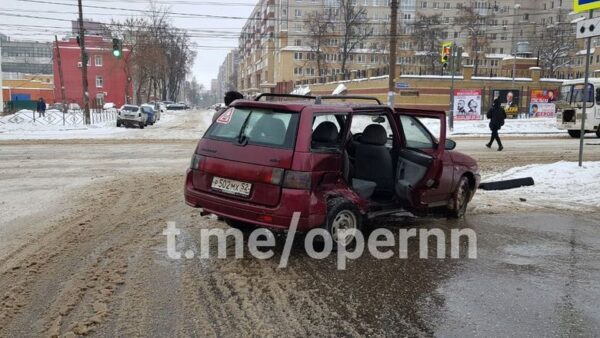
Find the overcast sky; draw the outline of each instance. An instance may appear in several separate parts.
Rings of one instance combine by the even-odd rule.
[[[232,2],[215,0],[155,0],[154,2],[162,6],[167,6],[172,14],[172,24],[178,28],[190,30],[193,40],[197,45],[197,55],[191,74],[208,89],[212,78],[216,78],[219,67],[230,48],[237,46],[237,37],[246,20],[228,17],[248,17],[257,1],[253,0],[236,0]],[[69,21],[77,19],[77,0],[0,0],[0,32],[9,36],[14,40],[24,39],[42,41],[49,41],[54,39],[54,34],[58,34],[59,39],[70,31],[71,25]],[[102,22],[109,22],[113,19],[122,20],[128,16],[143,15],[142,11],[148,8],[149,0],[83,0],[83,7],[84,19],[88,19]],[[207,18],[202,15],[224,16],[229,18]],[[113,9],[95,8],[91,6],[110,7]]]

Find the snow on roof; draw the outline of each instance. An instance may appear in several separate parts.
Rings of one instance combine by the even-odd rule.
[[[307,85],[305,86],[301,86],[294,89],[290,94],[299,95],[307,95],[311,93],[311,90],[309,86]]]
[[[585,50],[581,50],[576,53],[576,55],[585,55],[587,52],[587,50],[583,49]],[[595,52],[595,48],[591,48],[590,51],[591,54],[594,54]]]
[[[399,77],[404,78],[416,78],[435,79],[450,79],[453,77],[450,75],[402,75]],[[463,76],[455,75],[455,80],[458,80],[463,79]]]
[[[332,93],[332,95],[339,95],[347,91],[347,87],[343,84],[339,84]]]

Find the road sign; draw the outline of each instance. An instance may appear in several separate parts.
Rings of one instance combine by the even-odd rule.
[[[600,0],[574,0],[574,11],[576,12],[580,12],[600,8]]]
[[[409,89],[410,87],[409,83],[401,82],[396,82],[395,87],[397,89]]]
[[[600,36],[600,18],[591,18],[593,19],[582,20],[577,23],[576,36],[578,38],[586,38],[591,37]]]

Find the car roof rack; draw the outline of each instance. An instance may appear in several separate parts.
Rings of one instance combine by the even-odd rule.
[[[373,101],[377,102],[378,105],[382,105],[382,103],[378,98],[370,96],[352,95],[328,95],[324,96],[317,96],[315,100],[317,101],[314,103],[320,104],[322,100],[343,100],[347,99],[358,100],[366,100]]]
[[[309,99],[316,99],[316,97],[314,96],[303,95],[295,94],[285,94],[265,93],[261,93],[253,100],[256,101],[260,101],[261,98],[266,97],[285,97],[290,98]]]
[[[356,100],[375,101],[378,105],[382,105],[382,102],[377,98],[372,96],[350,95],[334,95],[314,96],[310,95],[290,94],[263,93],[262,93],[260,93],[253,101],[260,101],[261,98],[266,97],[292,98],[304,99],[315,100],[315,104],[321,104],[323,100]]]

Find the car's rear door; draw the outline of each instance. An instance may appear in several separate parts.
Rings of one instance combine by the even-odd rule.
[[[402,139],[402,146],[399,152],[396,170],[396,195],[403,201],[409,205],[430,204],[438,199],[436,195],[441,182],[444,164],[446,131],[446,125],[445,114],[442,112],[400,109],[396,108],[396,115]],[[440,129],[435,137],[423,121],[434,121],[433,128]]]
[[[273,206],[278,204],[281,194],[281,182],[284,170],[291,168],[300,113],[278,109],[250,107],[231,107],[221,115],[210,127],[196,149],[196,154],[201,156],[199,163],[193,175],[194,188],[205,192],[260,205]]]

